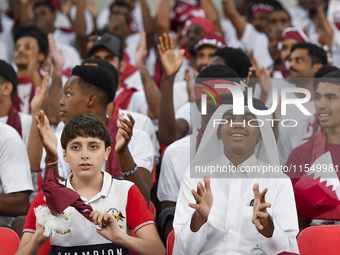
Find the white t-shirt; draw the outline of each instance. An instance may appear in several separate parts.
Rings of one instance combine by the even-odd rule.
[[[305,115],[296,105],[292,104],[288,104],[286,107],[286,115],[282,115],[280,121],[281,123],[283,120],[290,119],[294,120],[297,122],[297,126],[293,128],[296,129],[300,128],[301,123],[302,125],[306,119],[308,119],[316,113],[315,105],[315,101],[311,100],[308,102],[303,104],[304,107],[308,110],[311,115]],[[292,99],[300,99],[293,93],[287,93],[287,98]],[[279,128],[279,136],[281,133],[283,128],[284,129],[293,129],[289,127],[283,127],[280,123]],[[284,122],[284,125],[291,125],[287,122]],[[289,122],[294,123],[294,121]],[[282,113],[282,108],[281,111]]]
[[[70,21],[67,16],[59,11],[57,11],[56,14],[56,18],[54,24],[55,28],[62,28],[71,29],[72,27],[72,25]],[[91,33],[93,31],[94,27],[93,17],[92,16],[90,12],[86,9],[85,10],[84,14],[85,12],[86,29],[86,33],[87,35]],[[70,15],[72,20],[75,21],[76,17],[77,7],[76,5],[73,5],[70,10]]]
[[[53,34],[53,36],[56,42],[59,43],[63,43],[71,46],[76,47],[76,33],[74,32],[67,32],[63,31],[60,29],[56,29]]]
[[[7,48],[4,42],[2,41],[0,41],[0,59],[5,61],[5,62],[9,63],[9,60],[7,52],[8,52]]]
[[[222,29],[224,33],[224,37],[227,47],[236,48],[241,48],[244,50],[241,43],[238,39],[237,34],[237,32],[235,28],[230,20],[222,19],[220,19],[220,24]]]
[[[180,187],[185,171],[188,167],[190,163],[191,156],[191,152],[196,152],[196,147],[198,130],[194,130],[193,134],[180,139],[174,142],[167,147],[164,153],[162,161],[158,187],[157,194],[158,199],[162,202],[165,201],[169,201],[176,202],[177,200]]]
[[[313,124],[315,119],[314,115],[301,121],[299,121],[299,125],[297,127],[291,128],[282,128],[280,131],[278,142],[278,149],[280,161],[280,164],[284,166],[285,165],[292,150],[299,146],[308,141],[308,139],[312,137],[314,131],[316,130],[313,130]]]
[[[143,114],[141,114],[134,112],[126,110],[119,109],[119,114],[123,114],[121,115],[128,120],[129,120],[127,113],[128,113],[134,118],[135,122],[133,129],[134,130],[136,129],[141,130],[148,134],[151,140],[153,146],[154,152],[154,164],[157,165],[158,163],[160,154],[159,153],[160,145],[158,141],[155,128],[153,123],[149,117]]]
[[[22,112],[28,114],[29,114],[30,102],[30,100],[32,88],[34,85],[31,79],[29,78],[18,78],[19,82],[18,86],[17,87],[17,95],[21,102],[20,105],[20,112]]]
[[[148,105],[146,99],[145,94],[143,90],[139,90],[135,92],[132,94],[129,104],[126,110],[142,114],[148,116]],[[116,93],[116,98],[123,90],[123,88],[120,88]]]
[[[332,53],[333,65],[340,67],[340,3],[337,1],[330,0],[328,4],[328,8],[327,17],[331,26],[333,30],[333,38]]]
[[[314,43],[317,36],[315,35],[316,33],[316,28],[314,22],[310,19],[308,10],[303,9],[303,7],[299,5],[294,5],[296,6],[289,7],[287,10],[290,14],[292,20],[291,22],[293,26],[303,31],[306,31],[308,35]]]
[[[270,55],[268,48],[269,41],[267,35],[263,33],[258,32],[252,24],[248,23],[247,23],[243,34],[240,40],[243,46],[243,48],[253,54],[253,56],[255,59],[259,68],[264,68],[268,69],[273,63],[273,61]]]
[[[28,143],[29,136],[32,122],[32,117],[31,115],[20,112],[18,112],[21,124],[22,139],[27,147]],[[6,124],[8,119],[8,116],[3,116],[5,117],[0,117],[0,123]]]
[[[124,51],[128,54],[130,62],[133,66],[135,63],[135,58],[137,46],[139,45],[140,41],[140,34],[138,31],[137,33],[133,33],[127,36],[125,41],[126,45],[126,47]],[[151,47],[149,51],[147,58],[146,56],[145,64],[148,72],[151,77],[153,77],[155,73],[155,68],[157,57],[156,52],[154,47]]]
[[[190,167],[185,172],[177,201],[174,221],[175,241],[173,255],[184,254],[190,255],[195,254],[275,254],[285,251],[299,253],[296,238],[299,231],[294,195],[292,185],[290,179],[281,172],[281,178],[263,178],[263,176],[251,176],[243,172],[244,178],[235,178],[231,173],[225,178],[210,178],[210,182],[213,198],[213,204],[206,223],[194,234],[190,229],[191,219],[195,210],[188,206],[188,202],[196,204],[195,200],[191,192],[192,189],[196,190],[199,181],[204,183],[202,178],[190,178]],[[274,227],[273,237],[269,238],[263,237],[252,222],[253,208],[250,204],[254,198],[253,187],[254,183],[258,183],[261,190],[268,188],[266,195],[266,202],[271,203],[271,208],[266,209],[273,221]],[[237,167],[238,169],[242,166],[266,165],[265,163],[259,160],[253,155]],[[232,164],[225,156],[216,162],[220,165],[226,166]]]
[[[167,147],[165,151],[162,159],[161,168],[158,187],[157,192],[157,196],[160,202],[166,201],[177,202],[178,194],[185,170],[187,169],[190,163],[190,136],[187,136],[174,142]]]
[[[86,205],[90,205],[93,209],[102,212],[109,213],[116,218],[121,231],[126,234],[130,235],[131,230],[137,231],[147,225],[154,224],[152,216],[148,210],[145,200],[136,185],[129,181],[117,179],[104,172],[102,189],[92,199],[81,198]],[[102,236],[98,233],[94,224],[87,219],[73,207],[69,206],[63,212],[70,224],[67,232],[61,234],[53,231],[50,240],[54,254],[119,254],[123,255],[131,253],[126,248],[113,243]],[[46,206],[44,199],[43,192],[39,194],[32,204],[32,209],[29,210],[23,232],[35,233],[36,218],[33,209],[41,205]],[[71,175],[64,183],[67,188],[74,190],[70,181]]]
[[[183,119],[188,123],[189,127],[187,135],[189,135],[193,132],[193,128],[197,129],[198,128],[201,126],[201,116],[200,111],[199,111],[195,102],[187,102],[176,112],[175,117],[176,120],[181,119]]]
[[[57,48],[59,50],[61,49],[65,60],[63,68],[63,73],[71,74],[73,68],[77,65],[81,65],[81,59],[79,54],[77,50],[73,47],[69,45],[62,42],[56,42]]]
[[[183,61],[181,66],[178,72],[176,73],[174,83],[179,82],[185,81],[186,70],[191,68],[192,69],[189,65],[189,61],[184,55],[183,57]],[[174,50],[177,57],[180,50],[179,46],[174,49]]]
[[[130,141],[128,145],[130,152],[134,161],[138,167],[143,167],[151,172],[153,170],[154,162],[154,154],[153,147],[152,143],[148,134],[141,130],[134,130],[134,131]],[[69,164],[64,161],[63,156],[63,150],[60,140],[62,132],[60,131],[55,133],[58,141],[57,149],[59,161],[58,164],[58,169],[59,175],[63,177],[63,178],[67,178],[71,171]],[[40,166],[40,167],[44,175],[45,172],[45,162],[46,152],[44,148]],[[106,170],[105,169],[105,160],[102,169]]]
[[[289,82],[285,79],[283,78],[282,74],[283,73],[279,71],[275,71],[272,79],[271,80],[271,88],[268,93],[267,99],[265,103],[265,104],[269,109],[272,105],[273,101],[273,88],[275,88],[277,89],[278,99],[278,104],[280,103],[281,89],[282,88],[291,87],[295,87],[295,85]],[[253,95],[255,98],[259,99],[261,98],[262,90],[261,85],[258,83],[256,83]]]
[[[291,119],[296,121],[285,121],[283,125],[289,126],[293,126],[297,123],[296,127],[285,127],[280,124],[279,123],[278,128],[279,136],[278,145],[280,160],[280,164],[285,165],[289,155],[291,151],[296,147],[302,144],[304,139],[310,135],[306,130],[309,122],[313,119],[316,112],[315,105],[315,101],[310,101],[302,105],[313,115],[305,115],[294,105],[289,104],[286,111],[288,115],[281,116],[280,123],[286,119]],[[288,93],[286,98],[293,99],[299,99],[294,93]]]
[[[12,33],[12,29],[14,24],[14,21],[8,17],[7,17],[5,13],[2,12],[1,15],[1,23],[3,31],[0,34],[0,39],[5,45],[5,46],[7,57],[3,59],[5,60],[9,63],[11,63],[13,61],[15,45],[14,40]]]
[[[186,80],[181,81],[175,82],[174,81],[173,88],[173,99],[174,109],[175,113],[184,105],[189,101],[189,97],[187,89],[187,84]]]
[[[19,135],[16,130],[8,125],[0,123],[0,194],[5,194],[26,191],[33,191],[33,188],[29,161],[25,144],[24,143]],[[8,225],[13,221],[14,217],[2,217]]]
[[[141,77],[140,72],[137,70],[125,79],[124,82],[127,86],[129,88],[134,88],[138,90],[142,90],[143,91],[144,89]]]

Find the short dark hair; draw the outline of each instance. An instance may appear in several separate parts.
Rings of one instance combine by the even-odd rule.
[[[275,6],[272,11],[268,14],[268,20],[271,14],[272,16],[272,13],[279,11],[285,12],[286,13],[288,17],[290,22],[291,22],[291,16],[287,10],[282,7],[276,6]]]
[[[238,77],[242,78],[246,78],[248,75],[249,69],[252,65],[250,60],[248,56],[240,49],[230,48],[231,47],[227,47],[219,49],[213,54],[213,58],[215,56],[221,57],[224,61],[226,65],[227,66],[231,67],[238,75]]]
[[[24,26],[26,27],[21,26],[17,31],[14,36],[15,42],[16,42],[22,37],[32,37],[36,39],[38,43],[39,48],[39,52],[45,54],[43,55],[47,56],[49,49],[48,44],[48,40],[47,35],[42,32],[41,30],[34,26]]]
[[[49,9],[51,9],[49,10],[53,13],[55,12],[54,8],[50,2],[45,1],[43,2],[36,2],[33,6],[33,11],[37,8],[41,6],[47,7]]]
[[[86,113],[88,114],[83,114],[78,116],[74,116],[67,121],[62,132],[61,139],[61,144],[63,149],[66,150],[68,141],[75,139],[78,136],[83,137],[87,137],[98,138],[103,141],[104,141],[105,145],[105,149],[111,146],[112,141],[110,132],[108,126],[102,121],[100,117],[90,113]]]
[[[110,12],[112,15],[112,11],[113,7],[118,6],[122,7],[126,7],[129,11],[132,11],[130,5],[122,1],[114,1],[109,7]]]
[[[293,45],[291,49],[291,53],[297,49],[304,49],[308,50],[308,55],[311,59],[312,61],[312,65],[319,63],[320,63],[323,65],[327,65],[328,61],[327,57],[327,53],[322,47],[312,43],[304,42],[300,42],[302,43],[297,43]]]
[[[314,90],[316,91],[318,85],[321,81],[320,82],[320,78],[322,78],[330,73],[340,70],[340,69],[334,66],[323,66],[315,73],[313,83]],[[336,76],[335,78],[337,78]]]
[[[100,102],[105,109],[109,103],[112,102],[115,97],[116,90],[117,88],[112,76],[107,70],[101,67],[95,66],[87,66],[83,65],[81,66],[77,66],[73,68],[72,72],[72,76],[79,76],[79,86],[85,90],[89,89],[96,92],[101,99]]]
[[[82,64],[82,65],[87,64],[97,64],[97,66],[101,67],[107,70],[112,75],[114,82],[114,86],[117,90],[119,82],[119,74],[116,68],[108,62],[98,58],[91,59],[91,58],[89,59],[85,59]]]
[[[333,84],[340,85],[340,71],[338,68],[338,70],[328,73],[321,78],[316,80],[318,81],[315,84],[314,82],[314,87],[315,91],[316,91],[319,84],[327,82]]]
[[[211,65],[213,66],[209,66],[202,70],[197,77],[198,78],[239,78],[239,77],[235,71],[231,68],[227,66],[223,65]]]

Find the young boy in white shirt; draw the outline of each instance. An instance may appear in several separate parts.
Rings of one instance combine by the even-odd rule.
[[[279,160],[274,136],[269,123],[265,121],[265,116],[253,115],[246,106],[244,115],[233,115],[232,105],[221,105],[215,112],[207,125],[199,147],[195,156],[184,175],[177,202],[174,221],[175,239],[173,254],[277,254],[285,251],[292,252],[298,252],[296,237],[298,230],[297,214],[292,186],[289,180],[279,168],[274,173],[270,173],[269,167],[275,168],[279,167]],[[221,125],[215,124],[216,120],[220,120]],[[210,178],[202,177],[208,174]]]
[[[23,231],[23,236],[17,254],[37,254],[42,245],[50,238],[53,254],[130,254],[130,251],[139,254],[164,254],[165,250],[159,238],[151,215],[147,208],[146,203],[138,188],[131,182],[114,178],[109,174],[101,169],[103,162],[107,160],[111,149],[111,136],[108,127],[98,116],[91,114],[84,114],[71,118],[66,124],[61,137],[61,141],[64,151],[64,160],[69,163],[73,171],[64,183],[66,187],[71,189],[78,193],[85,204],[91,205],[94,210],[90,215],[94,223],[102,227],[102,220],[108,221],[108,225],[98,230],[82,215],[72,207],[68,207],[63,211],[70,224],[69,230],[64,233],[55,232],[49,237],[43,236],[44,228],[36,222],[34,208],[40,205],[46,205],[43,192],[39,193],[33,202],[29,211]],[[50,151],[56,151],[57,140],[49,124],[47,117],[41,114],[37,122],[45,149],[48,145]],[[116,150],[128,143],[128,136],[121,124],[119,130],[120,135],[116,145]],[[57,168],[58,164],[56,159],[54,166],[52,162],[47,163],[49,167]],[[132,229],[136,232],[137,238],[129,235]]]

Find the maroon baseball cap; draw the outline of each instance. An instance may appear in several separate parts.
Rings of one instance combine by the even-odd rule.
[[[281,41],[288,40],[292,40],[296,42],[297,43],[305,42],[309,42],[311,41],[309,37],[301,30],[294,27],[286,27],[282,32],[281,37]]]
[[[217,32],[206,32],[200,39],[198,42],[194,47],[195,51],[201,47],[201,46],[208,45],[213,46],[217,48],[221,48],[226,47],[226,44],[224,38]]]

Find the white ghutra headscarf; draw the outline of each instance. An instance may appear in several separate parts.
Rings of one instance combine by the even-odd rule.
[[[190,164],[191,172],[192,174],[194,172],[195,166],[201,166],[210,164],[216,162],[224,156],[223,141],[218,139],[217,135],[218,125],[214,124],[214,119],[222,119],[225,112],[226,112],[234,108],[231,104],[225,105],[225,104],[218,107],[207,125],[202,138],[201,142],[195,155],[192,159]],[[257,159],[261,161],[274,167],[275,166],[280,166],[277,146],[275,137],[271,126],[273,121],[268,121],[269,118],[267,116],[257,115],[254,114],[259,121],[259,125],[261,125],[260,130],[262,136],[262,140],[257,143],[254,153]],[[245,106],[245,111],[249,111],[249,107]],[[203,175],[195,176],[189,175],[192,177],[203,177]],[[252,125],[256,126],[254,123]]]

